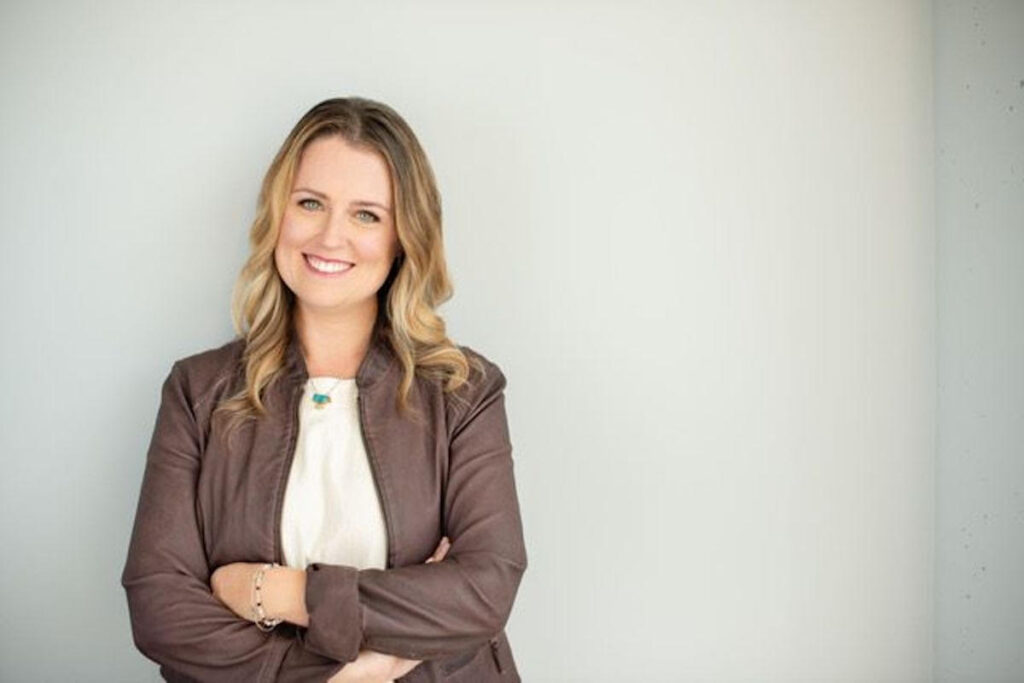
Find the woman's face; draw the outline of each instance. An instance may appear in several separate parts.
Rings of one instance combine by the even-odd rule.
[[[399,248],[394,221],[390,172],[386,161],[376,151],[354,147],[338,135],[318,138],[308,144],[301,157],[284,214],[275,253],[276,266],[282,278],[297,298],[297,304],[309,313],[346,314],[358,312],[362,307],[375,310],[376,294],[386,279]]]

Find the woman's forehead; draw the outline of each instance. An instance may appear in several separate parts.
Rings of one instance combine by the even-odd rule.
[[[293,183],[293,188],[303,187],[332,196],[336,194],[371,193],[372,196],[359,197],[368,201],[385,201],[390,193],[391,181],[389,166],[380,153],[364,146],[355,146],[337,135],[311,141],[303,151]]]

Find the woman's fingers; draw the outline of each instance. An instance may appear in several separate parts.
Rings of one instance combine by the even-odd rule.
[[[411,660],[398,658],[390,673],[392,679],[400,678],[416,667],[423,660]]]
[[[447,536],[444,536],[439,543],[438,547],[435,553],[436,560],[439,561],[444,558],[451,544]]]
[[[447,536],[444,536],[440,541],[433,555],[425,561],[427,563],[440,561],[446,554],[451,545]]]

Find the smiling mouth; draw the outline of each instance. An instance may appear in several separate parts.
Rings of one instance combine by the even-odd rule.
[[[304,259],[309,267],[316,272],[320,274],[330,275],[343,273],[354,267],[354,264],[344,261],[328,261],[309,254],[303,254]]]

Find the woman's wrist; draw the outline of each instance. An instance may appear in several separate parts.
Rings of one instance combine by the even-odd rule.
[[[302,627],[308,627],[309,617],[305,602],[306,574],[303,570],[291,567],[280,566],[267,569],[262,587],[264,607],[269,618],[279,618]]]

